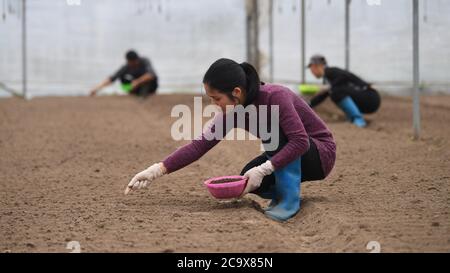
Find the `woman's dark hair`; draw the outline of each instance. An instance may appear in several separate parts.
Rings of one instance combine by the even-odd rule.
[[[246,106],[252,103],[259,93],[261,82],[258,74],[255,68],[251,64],[244,62],[240,64],[232,60],[223,58],[213,63],[204,75],[203,83],[206,84],[222,93],[226,94],[230,99],[234,99],[232,92],[234,88],[239,87],[245,90],[245,95],[246,99],[243,105]]]

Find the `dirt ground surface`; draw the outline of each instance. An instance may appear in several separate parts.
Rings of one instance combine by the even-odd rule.
[[[259,141],[223,141],[198,161],[183,169],[153,182],[148,189],[125,196],[122,191],[133,175],[163,158],[185,142],[172,141],[170,129],[175,119],[169,115],[174,104],[194,105],[193,95],[158,95],[144,101],[129,97],[65,98],[38,98],[28,101],[12,98],[0,99],[0,252],[69,252],[68,242],[79,241],[82,252],[370,252],[367,246],[379,244],[381,252],[450,252],[450,96],[422,97],[422,138],[418,141],[412,141],[412,104],[409,98],[384,97],[381,111],[368,117],[371,125],[366,129],[359,129],[346,122],[338,109],[328,101],[317,109],[332,131],[338,146],[336,165],[326,181],[302,183],[302,208],[295,217],[282,224],[266,218],[260,210],[268,203],[256,196],[249,196],[241,200],[218,201],[209,194],[202,182],[209,177],[238,174],[246,163],[260,154]]]

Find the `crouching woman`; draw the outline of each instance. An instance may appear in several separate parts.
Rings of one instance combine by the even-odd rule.
[[[266,199],[271,199],[271,203],[265,210],[265,215],[274,220],[283,221],[290,219],[300,210],[300,190],[302,182],[322,180],[328,176],[334,166],[336,151],[336,146],[332,134],[325,124],[315,113],[304,100],[287,88],[279,85],[262,83],[255,68],[246,62],[240,64],[228,59],[220,59],[213,63],[204,76],[203,83],[207,94],[211,99],[213,103],[222,108],[222,115],[218,120],[225,120],[236,113],[233,109],[240,105],[246,107],[252,105],[258,109],[262,106],[278,107],[278,118],[274,124],[262,124],[261,121],[272,123],[271,111],[267,111],[268,117],[258,117],[257,132],[250,132],[261,138],[261,126],[272,130],[279,128],[279,139],[275,149],[265,149],[265,152],[249,162],[240,173],[249,179],[241,197],[249,193],[256,194]],[[220,142],[220,138],[209,137],[216,133],[217,125],[213,123],[201,136],[190,143],[181,147],[162,161],[135,175],[128,185],[126,193],[132,190],[137,190],[147,187],[151,181],[166,174],[172,173],[194,162]],[[254,126],[247,118],[244,122],[234,122],[234,128],[240,128],[250,131],[250,127]],[[272,146],[272,142],[268,140],[262,140],[264,147]],[[224,137],[230,128],[222,131]],[[263,111],[256,111],[259,116]]]

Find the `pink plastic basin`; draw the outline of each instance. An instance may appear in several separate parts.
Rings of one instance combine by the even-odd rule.
[[[225,176],[221,177],[217,177],[206,180],[204,183],[211,194],[213,196],[218,199],[226,199],[235,198],[239,197],[244,190],[247,182],[247,178],[242,176]],[[215,181],[222,180],[224,179],[240,179],[237,181],[229,182],[217,184],[211,183]]]

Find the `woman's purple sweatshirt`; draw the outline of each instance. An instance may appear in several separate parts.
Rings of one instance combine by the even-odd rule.
[[[287,88],[279,85],[269,84],[261,85],[260,91],[252,104],[258,108],[262,105],[279,105],[279,126],[286,136],[288,141],[286,145],[270,159],[275,169],[281,169],[307,152],[309,148],[309,137],[313,140],[317,147],[320,157],[324,174],[326,177],[330,173],[334,165],[336,154],[336,146],[332,134],[325,124],[303,99]],[[216,144],[220,142],[220,139],[210,140],[204,136],[215,131],[214,124],[208,128],[212,132],[205,132],[198,138],[179,148],[165,159],[163,163],[166,168],[168,173],[174,172],[188,165],[202,157],[206,152],[213,148]],[[249,124],[246,122],[244,129],[248,131]],[[269,115],[268,122],[271,122],[269,109]],[[234,128],[237,128],[237,123],[235,122]]]

